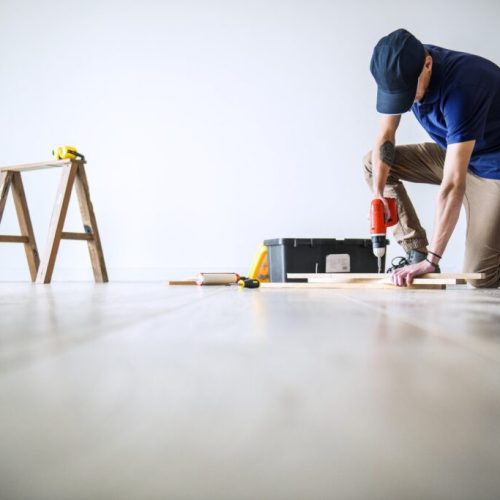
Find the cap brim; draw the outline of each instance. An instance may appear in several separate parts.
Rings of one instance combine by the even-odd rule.
[[[403,92],[390,92],[382,90],[378,87],[377,94],[377,101],[376,108],[379,113],[385,114],[396,115],[408,112],[411,108],[415,99],[417,88],[410,90],[406,90]]]

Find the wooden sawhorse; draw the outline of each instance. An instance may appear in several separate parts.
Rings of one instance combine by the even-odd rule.
[[[108,282],[108,277],[95,216],[90,198],[89,189],[84,166],[86,161],[67,159],[38,163],[0,167],[0,224],[9,191],[12,187],[13,198],[21,232],[21,236],[0,235],[0,242],[22,243],[24,246],[32,281],[42,284],[47,284],[51,282],[52,276],[61,239],[87,241],[95,280],[97,282]],[[46,252],[42,260],[40,261],[22,180],[21,172],[50,168],[62,167],[62,173],[50,225]],[[64,225],[72,191],[75,184],[84,229],[84,233],[64,232]]]

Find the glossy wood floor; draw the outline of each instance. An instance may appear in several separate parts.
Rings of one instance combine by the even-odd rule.
[[[500,499],[500,291],[471,290],[461,286],[449,291],[338,290],[241,290],[234,288],[168,287],[159,283],[94,285],[61,283],[48,286],[1,283],[0,288],[0,496],[1,500],[148,499],[365,499]]]

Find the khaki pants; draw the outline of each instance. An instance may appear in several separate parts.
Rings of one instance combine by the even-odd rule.
[[[500,284],[500,180],[482,178],[468,172],[466,182],[466,190],[464,200],[467,224],[464,272],[476,272],[485,273],[486,277],[482,280],[470,280],[470,284],[476,287],[497,288]],[[420,223],[412,203],[402,182],[406,181],[439,185],[442,181],[445,152],[437,144],[430,143],[396,146],[395,159],[383,194],[388,197],[395,197],[397,201],[399,221],[394,230],[394,237],[406,252],[429,245],[426,234]],[[364,175],[371,189],[372,187],[372,161],[370,152],[364,158]]]

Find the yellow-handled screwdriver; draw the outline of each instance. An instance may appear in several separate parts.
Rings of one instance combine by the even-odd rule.
[[[260,286],[260,281],[257,279],[243,277],[242,276],[238,282],[238,286],[241,288],[259,288]]]

